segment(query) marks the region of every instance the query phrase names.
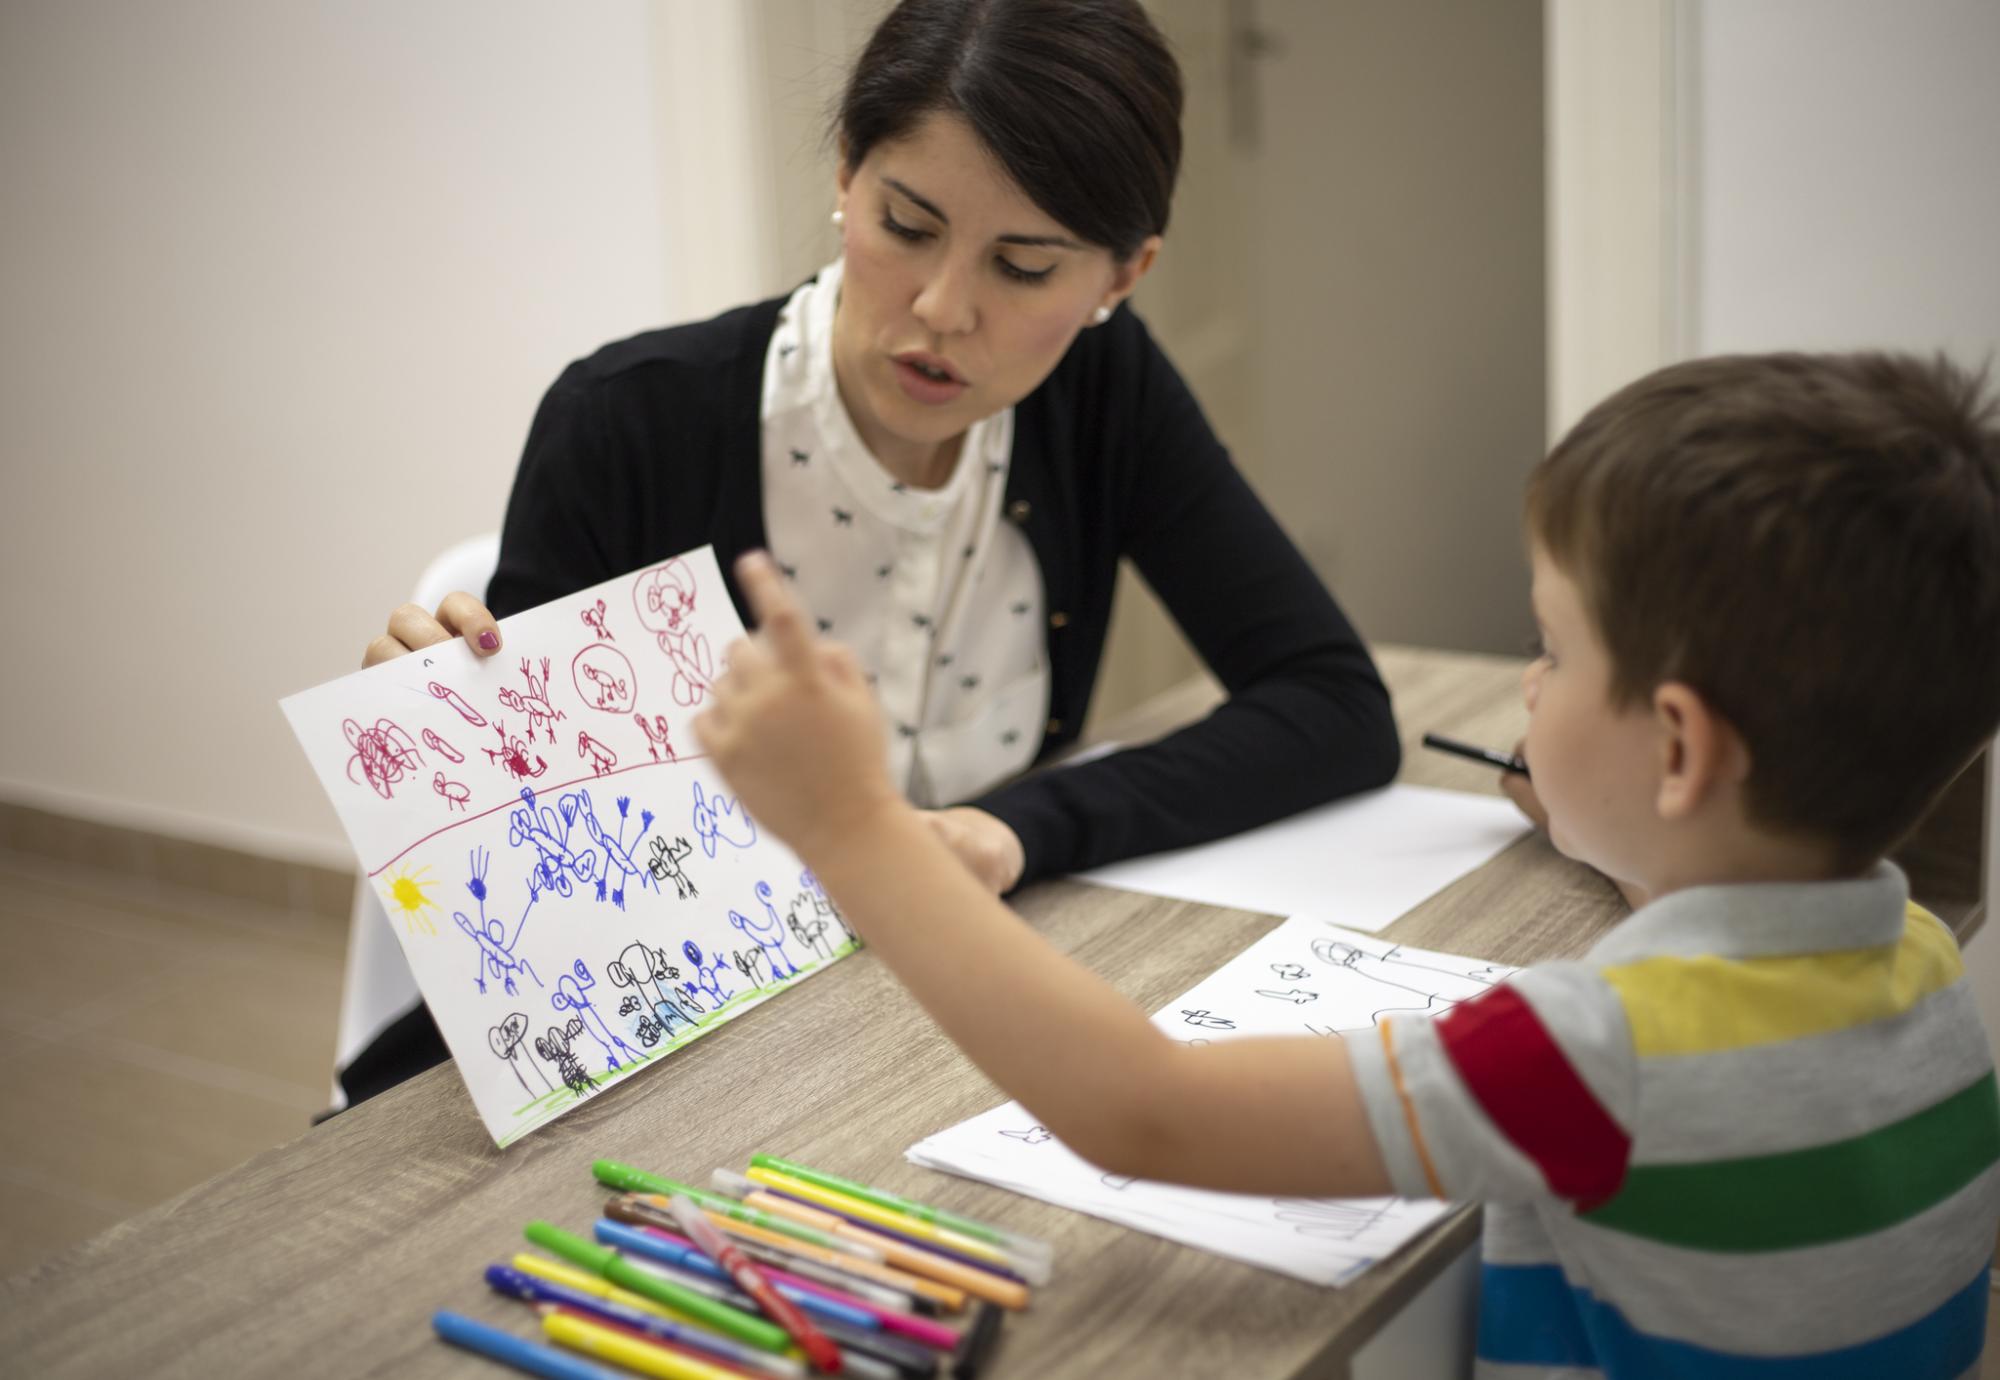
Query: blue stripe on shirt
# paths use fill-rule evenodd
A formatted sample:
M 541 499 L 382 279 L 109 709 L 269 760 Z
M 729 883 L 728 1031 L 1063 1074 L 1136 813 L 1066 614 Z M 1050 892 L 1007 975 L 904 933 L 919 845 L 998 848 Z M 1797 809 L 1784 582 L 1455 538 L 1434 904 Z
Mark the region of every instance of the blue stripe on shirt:
M 1688 1380 L 1879 1380 L 1890 1375 L 1902 1380 L 1949 1380 L 1962 1375 L 1978 1361 L 1984 1342 L 1989 1274 L 1983 1267 L 1972 1281 L 1923 1318 L 1871 1341 L 1831 1351 L 1785 1356 L 1753 1356 L 1719 1351 L 1638 1332 L 1614 1305 L 1597 1300 L 1588 1290 L 1569 1285 L 1558 1265 L 1482 1266 L 1482 1289 L 1477 1354 L 1481 1360 L 1503 1364 L 1601 1368 L 1609 1380 L 1636 1380 L 1640 1377 Z

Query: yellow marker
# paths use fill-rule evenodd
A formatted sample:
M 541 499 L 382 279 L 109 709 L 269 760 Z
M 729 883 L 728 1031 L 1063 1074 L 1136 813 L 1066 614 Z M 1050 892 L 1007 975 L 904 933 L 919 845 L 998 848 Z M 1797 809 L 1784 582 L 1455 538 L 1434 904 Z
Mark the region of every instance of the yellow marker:
M 959 1255 L 989 1263 L 995 1267 L 1044 1284 L 1047 1278 L 1036 1281 L 1021 1269 L 1014 1254 L 950 1228 L 936 1225 L 776 1170 L 754 1166 L 747 1171 L 747 1178 L 788 1196 L 822 1206 L 845 1217 L 858 1219 L 881 1227 L 890 1232 L 933 1244 Z
M 840 1237 L 864 1243 L 881 1251 L 887 1264 L 959 1288 L 966 1293 L 1017 1311 L 1028 1306 L 1027 1286 L 848 1222 L 835 1214 L 762 1191 L 746 1196 L 745 1204 L 814 1227 Z
M 735 1221 L 716 1213 L 709 1213 L 710 1219 L 728 1234 L 784 1249 L 807 1259 L 827 1264 L 865 1279 L 873 1280 L 931 1300 L 944 1309 L 955 1312 L 964 1308 L 967 1296 L 963 1290 L 859 1257 L 825 1249 L 749 1224 Z
M 511 1260 L 512 1267 L 530 1275 L 680 1323 L 700 1326 L 693 1319 L 671 1308 L 612 1284 L 599 1276 L 568 1264 L 525 1253 L 517 1253 Z
M 682 1352 L 647 1342 L 622 1332 L 588 1322 L 572 1314 L 553 1312 L 543 1315 L 543 1329 L 550 1339 L 564 1346 L 660 1380 L 740 1380 L 741 1372 L 709 1364 Z

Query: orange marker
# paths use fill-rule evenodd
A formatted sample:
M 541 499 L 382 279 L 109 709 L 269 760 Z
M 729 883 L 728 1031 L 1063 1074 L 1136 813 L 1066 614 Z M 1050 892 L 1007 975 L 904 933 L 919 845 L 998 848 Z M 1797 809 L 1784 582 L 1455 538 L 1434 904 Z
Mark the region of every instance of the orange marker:
M 857 1225 L 840 1216 L 769 1193 L 759 1192 L 745 1196 L 744 1204 L 879 1250 L 887 1264 L 960 1288 L 964 1292 L 1014 1310 L 1025 1309 L 1029 1296 L 1026 1286 Z

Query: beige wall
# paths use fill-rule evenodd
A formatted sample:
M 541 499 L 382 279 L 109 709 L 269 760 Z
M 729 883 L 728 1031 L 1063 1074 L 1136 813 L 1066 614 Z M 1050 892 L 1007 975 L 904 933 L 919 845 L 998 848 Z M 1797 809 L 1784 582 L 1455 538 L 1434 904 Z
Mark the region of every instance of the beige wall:
M 561 7 L 489 0 L 117 3 L 112 0 L 29 0 L 0 8 L 0 181 L 7 202 L 0 316 L 0 628 L 9 652 L 0 675 L 0 796 L 308 859 L 344 860 L 345 842 L 276 707 L 279 697 L 347 671 L 432 553 L 497 523 L 533 406 L 565 361 L 617 336 L 773 289 L 769 242 L 756 238 L 762 163 L 734 157 L 756 128 L 730 112 L 747 103 L 748 13 L 732 7 L 623 2 Z
M 1252 477 L 1368 638 L 1476 650 L 1518 653 L 1532 631 L 1518 519 L 1522 481 L 1543 450 L 1544 362 L 1541 7 L 1538 0 L 1410 0 L 1400 4 L 1328 5 L 1316 0 L 1263 0 L 1257 10 L 1278 54 L 1262 64 L 1262 136 L 1247 224 L 1256 259 L 1252 322 L 1257 335 L 1261 453 L 1244 459 Z

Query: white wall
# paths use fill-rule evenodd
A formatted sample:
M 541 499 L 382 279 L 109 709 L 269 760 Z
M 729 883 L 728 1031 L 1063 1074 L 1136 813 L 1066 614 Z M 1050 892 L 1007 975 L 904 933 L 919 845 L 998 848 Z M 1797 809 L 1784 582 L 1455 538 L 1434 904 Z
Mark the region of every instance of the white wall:
M 1693 36 L 1699 95 L 1695 134 L 1700 170 L 1695 212 L 1699 267 L 1692 293 L 1692 340 L 1698 352 L 1876 344 L 1948 352 L 1976 364 L 2000 344 L 2000 6 L 1986 0 L 1724 0 L 1699 5 Z
M 1694 62 L 1694 272 L 1687 286 L 1691 353 L 1874 345 L 1946 353 L 1975 366 L 2000 353 L 2000 172 L 2000 6 L 1984 0 L 1720 0 L 1693 7 L 1686 56 Z M 1988 867 L 1988 925 L 1966 955 L 1992 1031 L 2000 1034 L 2000 926 L 1994 922 L 1994 868 Z M 1988 858 L 2000 853 L 2000 796 L 1995 796 Z
M 281 696 L 348 671 L 433 552 L 498 522 L 533 407 L 564 363 L 608 339 L 772 291 L 756 236 L 758 161 L 730 141 L 749 102 L 747 13 L 733 6 L 535 5 L 516 0 L 120 3 L 116 0 L 17 0 L 0 9 L 0 183 L 6 202 L 0 276 L 0 636 L 0 796 L 294 856 L 344 861 L 347 847 L 276 706 Z

